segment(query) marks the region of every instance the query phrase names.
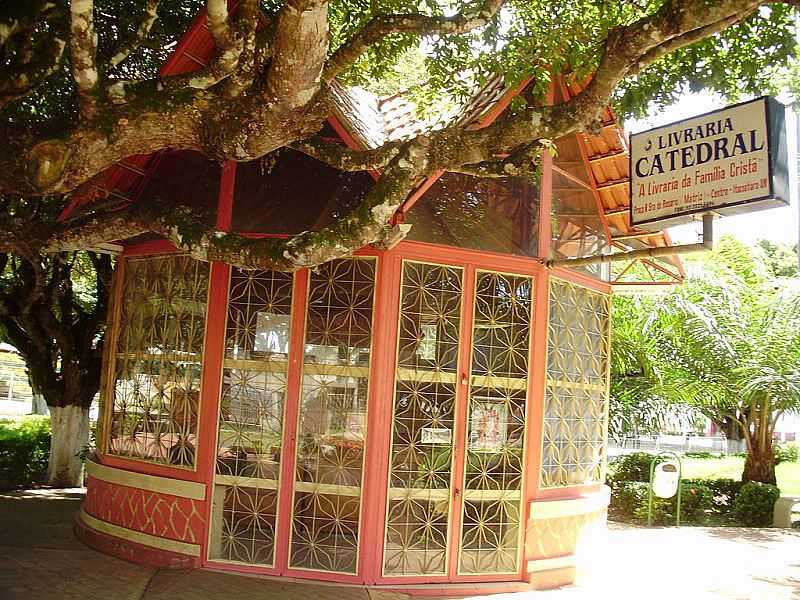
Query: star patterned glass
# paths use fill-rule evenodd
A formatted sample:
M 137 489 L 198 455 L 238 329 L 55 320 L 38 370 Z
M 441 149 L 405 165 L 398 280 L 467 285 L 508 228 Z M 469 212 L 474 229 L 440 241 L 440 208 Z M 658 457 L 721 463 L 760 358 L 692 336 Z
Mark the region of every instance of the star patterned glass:
M 303 376 L 297 437 L 295 477 L 289 567 L 352 574 L 357 572 L 362 480 L 367 418 L 367 405 L 376 263 L 375 258 L 353 258 L 327 262 L 310 273 L 303 366 Z
M 274 565 L 275 535 L 283 437 L 283 417 L 286 393 L 293 278 L 292 274 L 274 271 L 232 269 L 229 287 L 227 324 L 218 435 L 212 534 L 210 558 L 270 566 Z
M 459 572 L 463 574 L 516 573 L 519 569 L 521 494 L 524 458 L 524 439 L 532 315 L 532 281 L 530 277 L 482 271 L 477 271 L 473 326 L 473 344 L 467 425 L 468 429 L 464 485 Z
M 540 476 L 542 487 L 556 487 L 601 482 L 605 457 L 608 402 L 610 315 L 610 296 L 553 278 L 550 286 L 548 348 L 544 418 L 542 467 Z
M 115 354 L 112 412 L 110 421 L 108 449 L 110 454 L 175 466 L 193 468 L 195 464 L 199 399 L 208 287 L 209 263 L 196 261 L 183 254 L 124 259 L 122 299 Z
M 387 520 L 384 547 L 384 575 L 415 575 L 446 574 L 451 498 L 450 490 L 454 416 L 455 408 L 463 273 L 460 268 L 405 261 L 403 268 L 398 349 Z

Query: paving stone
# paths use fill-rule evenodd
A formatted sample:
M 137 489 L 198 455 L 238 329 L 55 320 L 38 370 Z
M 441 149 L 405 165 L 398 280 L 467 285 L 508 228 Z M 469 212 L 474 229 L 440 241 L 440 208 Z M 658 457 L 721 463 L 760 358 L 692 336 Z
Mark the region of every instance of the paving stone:
M 140 600 L 154 570 L 125 562 L 90 550 L 73 550 L 0 546 L 0 600 Z
M 407 595 L 379 590 L 231 574 L 205 570 L 183 571 L 157 570 L 128 563 L 90 550 L 73 537 L 72 524 L 82 496 L 80 491 L 39 490 L 0 494 L 0 600 L 216 600 L 220 599 L 271 600 L 407 600 Z M 577 585 L 555 590 L 490 596 L 472 596 L 474 600 L 640 600 L 800 600 L 800 530 L 690 527 L 646 529 L 611 523 L 604 542 L 577 555 L 584 572 Z
M 289 580 L 281 581 L 276 579 L 227 574 L 205 570 L 181 571 L 160 570 L 152 579 L 142 600 L 172 600 L 176 598 L 183 600 L 198 600 L 230 598 L 253 600 L 368 600 L 368 593 L 364 588 L 327 585 Z

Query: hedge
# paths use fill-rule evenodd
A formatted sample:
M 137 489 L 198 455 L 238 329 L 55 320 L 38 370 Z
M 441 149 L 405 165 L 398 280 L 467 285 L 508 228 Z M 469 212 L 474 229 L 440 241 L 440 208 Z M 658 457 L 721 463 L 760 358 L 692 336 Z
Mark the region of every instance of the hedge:
M 14 488 L 44 481 L 47 471 L 51 435 L 49 418 L 29 416 L 19 420 L 0 419 L 0 489 Z
M 682 479 L 681 484 L 682 495 L 681 523 L 689 525 L 742 525 L 752 527 L 769 527 L 772 523 L 774 504 L 781 494 L 777 487 L 753 482 L 745 483 L 732 479 Z M 613 461 L 608 481 L 612 489 L 611 502 L 609 506 L 609 516 L 620 521 L 646 524 L 648 512 L 648 486 L 651 462 L 655 455 L 639 452 L 622 456 Z M 653 497 L 653 525 L 675 524 L 676 497 L 665 499 Z M 782 458 L 792 460 L 791 451 Z M 659 462 L 669 459 L 666 457 L 659 457 Z

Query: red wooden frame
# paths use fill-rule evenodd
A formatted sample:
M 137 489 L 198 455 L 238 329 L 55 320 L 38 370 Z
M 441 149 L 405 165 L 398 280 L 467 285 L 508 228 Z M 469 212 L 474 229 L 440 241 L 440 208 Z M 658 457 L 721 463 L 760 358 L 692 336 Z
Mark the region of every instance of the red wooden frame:
M 275 562 L 273 568 L 216 561 L 207 557 L 211 522 L 219 404 L 222 376 L 230 267 L 213 261 L 210 274 L 196 466 L 194 471 L 104 455 L 100 458 L 104 464 L 131 471 L 205 483 L 207 487 L 200 564 L 218 570 L 380 586 L 399 590 L 419 583 L 452 586 L 463 584 L 519 585 L 527 581 L 526 533 L 532 500 L 577 498 L 585 493 L 599 490 L 602 484 L 546 489 L 539 489 L 550 279 L 557 277 L 600 292 L 610 293 L 611 285 L 575 271 L 546 268 L 542 259 L 455 248 L 420 242 L 404 241 L 388 252 L 365 248 L 356 255 L 377 257 L 372 355 L 368 404 L 368 417 L 360 521 L 358 575 L 349 575 L 288 568 L 298 414 L 302 385 L 301 376 L 309 279 L 307 270 L 298 271 L 294 276 L 283 444 L 289 451 L 282 452 L 281 477 L 276 524 Z M 441 576 L 383 576 L 382 572 L 392 420 L 402 263 L 405 259 L 464 268 L 458 379 L 454 435 L 455 448 L 450 489 L 460 490 L 463 480 L 467 429 L 468 385 L 463 382 L 471 361 L 475 271 L 490 270 L 529 276 L 533 278 L 533 320 L 529 361 L 525 463 L 522 487 L 521 534 L 519 573 L 512 575 L 457 575 L 464 494 L 454 494 L 451 510 L 448 573 Z M 155 240 L 133 244 L 125 248 L 123 258 L 178 252 L 170 242 Z M 548 245 L 540 238 L 540 247 Z
M 200 565 L 218 570 L 382 586 L 405 591 L 416 584 L 435 584 L 420 591 L 428 596 L 476 583 L 485 583 L 493 591 L 506 591 L 527 582 L 526 532 L 532 499 L 572 499 L 599 489 L 602 484 L 546 489 L 538 488 L 541 460 L 550 278 L 557 277 L 608 294 L 612 286 L 581 273 L 562 269 L 548 270 L 544 265 L 550 254 L 553 157 L 544 152 L 539 194 L 538 258 L 462 249 L 421 242 L 403 242 L 388 252 L 365 248 L 356 255 L 377 257 L 365 457 L 360 514 L 359 559 L 356 576 L 289 568 L 289 545 L 295 474 L 297 428 L 302 386 L 302 369 L 309 276 L 307 269 L 297 272 L 294 277 L 290 331 L 290 344 L 283 436 L 284 451 L 281 456 L 274 567 L 218 562 L 208 558 L 217 447 L 217 436 L 224 356 L 230 266 L 214 261 L 210 269 L 195 471 L 100 453 L 99 462 L 119 469 L 206 484 Z M 519 572 L 514 575 L 457 575 L 463 508 L 463 494 L 455 495 L 451 504 L 447 574 L 440 576 L 385 577 L 382 570 L 393 411 L 402 264 L 404 259 L 463 267 L 463 278 L 459 360 L 457 379 L 451 490 L 461 490 L 465 466 L 469 385 L 462 380 L 469 375 L 472 347 L 475 275 L 478 268 L 533 277 L 533 321 L 530 345 L 524 473 L 521 494 Z M 231 231 L 237 164 L 230 160 L 222 166 L 216 226 L 221 231 Z M 208 43 L 204 12 L 200 13 L 160 71 L 165 74 L 185 70 L 181 63 L 187 49 Z M 124 247 L 122 259 L 181 251 L 166 240 L 133 241 Z M 474 128 L 490 125 L 528 84 L 528 80 L 505 92 Z M 398 222 L 443 173 L 439 171 L 424 181 L 404 202 L 395 217 Z M 329 116 L 328 122 L 347 147 L 359 149 L 359 144 L 336 117 Z M 280 234 L 241 233 L 249 238 L 288 237 Z M 552 105 L 557 83 L 551 83 L 545 102 Z M 375 180 L 381 175 L 376 171 L 369 172 Z

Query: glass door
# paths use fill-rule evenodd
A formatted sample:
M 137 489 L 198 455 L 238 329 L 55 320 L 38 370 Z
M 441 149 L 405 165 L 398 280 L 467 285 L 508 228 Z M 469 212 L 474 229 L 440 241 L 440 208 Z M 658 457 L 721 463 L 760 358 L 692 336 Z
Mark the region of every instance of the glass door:
M 355 575 L 358 568 L 362 484 L 364 465 L 376 259 L 370 256 L 328 262 L 308 274 L 308 294 L 305 315 L 292 315 L 293 275 L 281 272 L 232 270 L 230 282 L 209 548 L 210 560 L 258 565 L 283 573 L 289 568 Z M 303 363 L 299 397 L 286 388 L 290 364 Z M 305 319 L 305 342 L 290 349 L 291 318 Z M 294 465 L 293 477 L 281 479 L 282 465 Z M 286 414 L 297 415 L 297 429 L 285 419 Z
M 283 418 L 286 396 L 293 279 L 291 274 L 272 271 L 248 271 L 233 269 L 230 280 L 225 350 L 218 430 L 209 559 L 274 567 L 275 562 L 277 515 L 283 439 Z
M 467 418 L 468 434 L 466 440 L 458 574 L 517 573 L 521 530 L 520 526 L 529 359 L 532 317 L 532 277 L 478 270 L 476 274 Z
M 407 261 L 403 262 L 395 391 L 383 565 L 384 577 L 443 576 L 517 573 L 519 569 L 521 494 L 532 312 L 532 277 L 469 269 Z M 463 301 L 474 304 L 469 339 L 461 339 Z M 462 301 L 466 276 L 474 277 L 474 295 Z M 456 423 L 456 414 L 466 415 L 466 423 Z M 471 344 L 470 352 L 461 352 L 463 344 Z M 458 556 L 457 564 L 450 564 L 450 556 Z
M 384 576 L 447 575 L 451 508 L 453 434 L 458 388 L 457 380 L 461 318 L 463 270 L 459 268 L 405 261 L 403 266 L 391 451 L 383 568 Z
M 358 569 L 362 486 L 364 465 L 376 263 L 375 257 L 362 257 L 328 262 L 310 272 L 299 418 L 297 436 L 292 511 L 289 568 L 355 575 Z

